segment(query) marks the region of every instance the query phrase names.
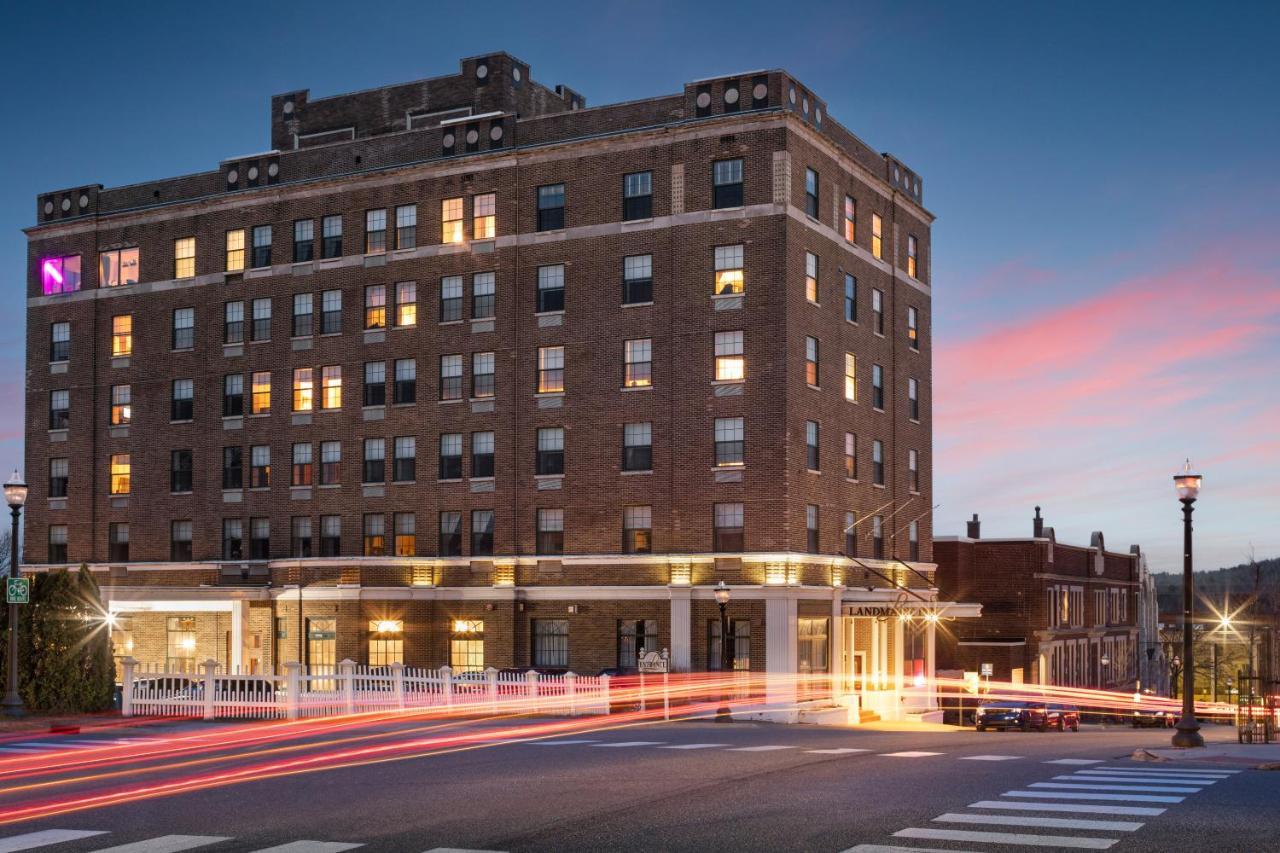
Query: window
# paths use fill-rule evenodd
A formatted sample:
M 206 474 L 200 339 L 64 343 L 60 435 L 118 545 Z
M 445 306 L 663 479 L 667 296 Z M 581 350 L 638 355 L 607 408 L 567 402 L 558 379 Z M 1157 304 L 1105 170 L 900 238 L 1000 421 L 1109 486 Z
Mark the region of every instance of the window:
M 320 448 L 321 458 L 320 485 L 334 485 L 340 483 L 341 465 L 341 444 L 338 440 L 321 442 Z
M 377 620 L 369 622 L 370 631 L 368 665 L 372 667 L 388 667 L 394 664 L 403 664 L 403 620 Z
M 393 464 L 392 479 L 396 482 L 413 482 L 416 478 L 416 438 L 412 436 L 394 437 L 393 446 Z
M 250 523 L 250 545 L 249 558 L 253 560 L 267 560 L 270 555 L 270 523 L 268 518 L 251 518 Z
M 908 275 L 914 278 L 918 278 L 918 245 L 917 238 L 913 235 L 909 234 L 907 240 L 907 271 Z
M 856 480 L 858 476 L 857 453 L 857 438 L 856 434 L 849 432 L 845 432 L 845 474 L 848 479 Z
M 441 202 L 442 233 L 441 242 L 445 244 L 461 243 L 464 239 L 463 216 L 463 198 L 446 198 Z
M 920 347 L 918 321 L 918 312 L 916 308 L 909 306 L 907 310 L 907 335 L 910 349 L 918 351 Z
M 913 378 L 908 378 L 908 392 L 909 414 L 910 419 L 918 422 L 920 419 L 920 409 L 918 389 L 918 384 L 917 380 Z
M 410 557 L 416 555 L 416 515 L 412 513 L 395 513 L 393 517 L 394 553 L 396 557 Z
M 565 303 L 564 284 L 564 265 L 539 266 L 537 273 L 537 302 L 536 309 L 538 313 L 563 311 Z
M 190 561 L 193 557 L 192 541 L 193 527 L 192 521 L 188 520 L 171 521 L 171 536 L 170 559 L 174 561 Z
M 714 426 L 715 458 L 715 464 L 720 467 L 731 466 L 740 466 L 744 464 L 744 419 L 740 417 L 731 418 L 716 418 Z
M 170 492 L 175 493 L 188 493 L 192 491 L 193 481 L 193 452 L 188 449 L 171 451 L 171 473 Z
M 341 408 L 342 402 L 342 369 L 340 365 L 322 366 L 322 389 L 321 409 L 332 410 Z
M 171 421 L 189 421 L 193 419 L 193 379 L 176 379 L 172 381 L 171 392 Z
M 314 220 L 307 219 L 294 221 L 293 252 L 293 262 L 298 263 L 311 261 L 314 256 Z
M 846 195 L 844 199 L 843 214 L 843 233 L 844 239 L 850 242 L 856 242 L 856 203 L 853 197 Z
M 341 517 L 336 515 L 320 516 L 320 556 L 325 557 L 338 556 L 341 552 Z
M 313 368 L 295 368 L 293 372 L 293 394 L 292 411 L 297 412 L 309 412 L 313 410 L 313 394 L 314 390 L 313 373 Z
M 111 392 L 110 421 L 111 426 L 128 425 L 131 421 L 131 385 L 112 385 Z
M 100 253 L 100 263 L 99 286 L 112 287 L 135 284 L 139 281 L 139 249 L 135 247 L 108 251 Z
M 124 562 L 129 560 L 129 527 L 128 523 L 111 522 L 108 526 L 108 559 L 114 562 Z
M 715 273 L 714 278 L 714 294 L 719 295 L 743 294 L 745 287 L 743 269 L 743 245 L 738 245 L 715 247 L 714 252 Z
M 463 356 L 458 354 L 440 356 L 440 400 L 458 400 L 463 398 Z
M 744 522 L 743 503 L 718 503 L 713 505 L 713 551 L 719 553 L 743 552 L 744 548 Z
M 913 448 L 908 451 L 908 480 L 909 490 L 914 493 L 919 493 L 919 474 L 918 451 Z
M 322 222 L 322 258 L 326 259 L 340 257 L 342 253 L 342 217 L 338 215 L 324 216 Z
M 110 459 L 110 495 L 129 495 L 131 490 L 131 459 L 130 454 L 111 454 Z
M 817 255 L 810 252 L 805 252 L 805 290 L 806 298 L 810 303 L 819 304 L 818 280 L 819 274 L 819 259 Z
M 292 303 L 293 307 L 292 313 L 291 336 L 296 337 L 310 337 L 313 333 L 313 294 L 309 293 L 294 294 Z
M 624 425 L 624 440 L 622 466 L 622 471 L 647 471 L 652 470 L 652 424 L 648 422 L 628 423 Z
M 873 484 L 882 486 L 885 485 L 885 479 L 883 455 L 883 442 L 877 439 L 872 441 Z
M 495 317 L 496 301 L 496 275 L 491 272 L 473 274 L 472 282 L 472 319 L 483 319 Z
M 829 671 L 829 660 L 828 631 L 829 618 L 808 618 L 802 617 L 797 620 L 797 634 L 798 670 L 801 675 L 817 673 L 825 673 Z
M 471 556 L 488 556 L 493 554 L 494 548 L 494 515 L 492 510 L 472 510 L 471 515 Z
M 878 515 L 872 517 L 872 535 L 873 557 L 876 559 L 884 559 L 883 517 Z
M 194 308 L 187 308 L 174 309 L 172 316 L 172 328 L 171 349 L 176 350 L 188 350 L 194 348 Z
M 440 480 L 457 480 L 462 478 L 462 468 L 463 438 L 461 433 L 446 433 L 440 435 L 440 451 L 438 476 Z
M 49 498 L 64 498 L 68 496 L 69 465 L 69 458 L 52 458 L 49 463 Z
M 193 277 L 195 273 L 195 260 L 196 242 L 194 237 L 187 237 L 174 240 L 174 278 L 179 279 Z
M 562 554 L 564 550 L 564 520 L 563 509 L 537 509 L 537 529 L 536 554 Z
M 415 248 L 416 243 L 416 233 L 417 211 L 416 204 L 397 206 L 396 211 L 396 249 L 403 249 Z
M 473 365 L 471 397 L 477 399 L 492 398 L 495 394 L 495 354 L 491 352 L 472 353 L 472 361 Z
M 909 550 L 909 559 L 913 561 L 920 561 L 919 536 L 919 522 L 914 520 L 908 524 Z
M 875 258 L 879 259 L 883 258 L 882 232 L 882 220 L 879 214 L 872 213 L 872 253 Z
M 733 159 L 713 162 L 713 192 L 712 205 L 714 209 L 730 208 L 743 206 L 744 201 L 743 182 L 743 159 Z
M 252 228 L 252 267 L 257 268 L 263 268 L 271 266 L 271 253 L 273 232 L 271 225 L 263 225 Z
M 454 620 L 454 635 L 451 640 L 450 651 L 450 665 L 454 673 L 474 671 L 481 671 L 484 667 L 484 624 L 482 620 Z
M 55 390 L 50 392 L 50 407 L 49 430 L 69 429 L 69 390 Z
M 623 528 L 622 547 L 623 553 L 632 554 L 646 554 L 652 552 L 652 510 L 650 506 L 628 506 L 623 508 Z
M 847 401 L 852 402 L 857 402 L 856 356 L 852 353 L 845 352 L 844 368 L 845 372 L 844 381 L 844 394 Z
M 657 620 L 618 620 L 618 668 L 625 670 L 635 671 L 639 664 L 640 651 L 654 652 L 659 650 L 659 646 Z
M 820 471 L 819 447 L 820 441 L 820 425 L 814 421 L 806 421 L 806 460 L 808 471 Z
M 362 552 L 364 556 L 384 556 L 386 548 L 385 529 L 385 515 L 365 513 L 363 517 Z
M 130 357 L 132 353 L 132 314 L 114 315 L 112 322 L 112 358 Z
M 386 219 L 386 209 L 381 209 L 366 211 L 365 238 L 365 254 L 380 254 L 385 252 L 387 248 Z
M 48 563 L 63 563 L 67 561 L 67 525 L 50 525 L 48 531 Z
M 808 385 L 815 388 L 820 387 L 819 376 L 819 343 L 816 337 L 806 336 L 805 367 L 805 378 Z
M 844 317 L 847 322 L 855 323 L 858 321 L 857 308 L 857 282 L 855 277 L 850 274 L 845 274 L 844 279 Z
M 243 471 L 242 448 L 238 446 L 223 447 L 222 476 L 222 489 L 227 490 L 237 490 L 243 488 Z
M 884 390 L 883 369 L 881 365 L 873 364 L 872 369 L 872 382 L 873 398 L 872 402 L 875 409 L 883 411 L 885 404 Z
M 562 475 L 564 471 L 564 431 L 562 427 L 547 427 L 537 429 L 536 475 Z
M 460 512 L 447 511 L 439 513 L 439 556 L 460 556 L 462 552 L 462 516 Z
M 855 513 L 851 512 L 845 512 L 844 521 L 844 555 L 850 557 L 857 557 L 857 523 Z
M 819 214 L 819 173 L 811 168 L 805 168 L 805 207 L 806 213 L 809 217 L 818 218 Z
M 634 339 L 624 341 L 624 387 L 631 388 L 652 387 L 652 339 Z
M 44 295 L 53 295 L 78 291 L 81 283 L 81 255 L 72 255 L 70 256 L 43 258 L 41 264 L 42 287 Z
M 342 306 L 342 293 L 339 289 L 322 292 L 321 334 L 336 334 L 341 332 Z
M 750 671 L 750 663 L 751 623 L 749 619 L 729 619 L 730 639 L 730 666 L 733 671 Z M 719 618 L 708 620 L 708 646 L 707 669 L 711 671 L 723 671 L 723 663 L 721 637 L 721 623 Z
M 872 296 L 873 326 L 876 335 L 884 336 L 884 311 L 883 307 L 884 297 L 883 291 L 876 289 L 872 289 Z
M 313 460 L 312 445 L 308 443 L 294 443 L 292 449 L 291 486 L 296 487 L 308 487 L 312 485 Z
M 624 272 L 622 300 L 623 304 L 639 304 L 652 302 L 652 255 L 637 255 L 624 257 Z
M 235 344 L 242 343 L 245 339 L 244 304 L 242 301 L 225 302 L 224 309 L 224 344 Z
M 239 272 L 245 268 L 245 234 L 243 229 L 227 230 L 225 237 L 225 271 L 230 272 Z M 179 279 L 184 276 L 178 275 Z
M 721 382 L 739 382 L 745 379 L 745 363 L 743 353 L 743 331 L 716 332 L 714 336 L 715 380 Z
M 50 362 L 64 362 L 69 360 L 70 350 L 70 334 L 71 328 L 69 322 L 55 322 L 50 325 Z
M 365 302 L 364 325 L 365 330 L 386 329 L 386 285 L 371 285 L 365 287 Z
M 568 638 L 569 632 L 569 621 L 561 619 L 533 619 L 532 624 L 532 654 L 531 663 L 535 667 L 563 669 L 569 666 Z
M 539 347 L 538 354 L 538 374 L 537 393 L 562 393 L 564 389 L 564 346 L 559 346 Z
M 265 341 L 270 339 L 271 329 L 272 303 L 270 298 L 261 298 L 252 300 L 252 316 L 251 337 L 252 341 Z
M 564 221 L 565 190 L 563 183 L 538 187 L 537 194 L 537 217 L 536 230 L 541 231 L 555 230 L 564 228 Z
M 623 221 L 647 219 L 652 217 L 652 173 L 648 171 L 624 174 Z
M 819 506 L 810 504 L 806 506 L 806 544 L 807 552 L 815 554 L 819 552 Z
M 461 276 L 448 276 L 441 279 L 440 290 L 440 323 L 460 321 L 463 316 L 463 282 Z
M 271 372 L 254 372 L 251 377 L 251 414 L 258 415 L 269 413 L 271 402 Z
M 492 478 L 494 474 L 495 435 L 491 430 L 471 433 L 471 478 Z
M 223 417 L 242 417 L 244 413 L 244 401 L 243 374 L 231 374 L 224 376 L 223 407 Z
M 493 240 L 496 234 L 496 196 L 493 192 L 474 196 L 473 201 L 473 240 Z
M 416 359 L 399 359 L 394 362 L 394 377 L 393 402 L 398 405 L 416 403 Z M 378 363 L 379 373 L 379 385 L 382 389 L 381 397 L 385 400 L 385 386 L 381 383 L 382 363 Z
M 385 440 L 381 438 L 364 438 L 363 445 L 362 481 L 366 484 L 381 483 L 385 482 Z
M 416 282 L 400 282 L 395 285 L 395 323 L 397 327 L 411 327 L 416 325 L 417 317 L 416 290 Z
M 223 544 L 222 555 L 223 560 L 238 560 L 243 559 L 243 522 L 239 519 L 224 519 L 222 539 Z

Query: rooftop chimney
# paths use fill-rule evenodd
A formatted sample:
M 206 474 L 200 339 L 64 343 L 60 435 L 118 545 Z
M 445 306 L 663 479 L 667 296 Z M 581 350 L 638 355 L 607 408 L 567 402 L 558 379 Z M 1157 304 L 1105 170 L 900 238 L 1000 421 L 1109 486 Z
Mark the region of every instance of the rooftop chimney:
M 1035 506 L 1035 516 L 1033 520 L 1033 537 L 1038 538 L 1043 538 L 1044 534 L 1044 527 L 1043 520 L 1041 516 L 1041 506 Z
M 967 521 L 967 537 L 971 539 L 980 539 L 980 521 L 977 513 L 974 513 L 971 520 Z

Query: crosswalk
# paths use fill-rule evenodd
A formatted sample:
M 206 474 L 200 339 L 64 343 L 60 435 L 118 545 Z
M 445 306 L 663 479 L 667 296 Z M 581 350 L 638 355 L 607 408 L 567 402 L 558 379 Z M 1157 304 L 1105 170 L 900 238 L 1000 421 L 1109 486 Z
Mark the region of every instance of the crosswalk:
M 0 756 L 20 756 L 72 750 L 84 750 L 97 748 L 144 745 L 157 742 L 156 738 L 100 738 L 96 739 L 63 739 L 44 741 L 0 742 Z
M 1022 789 L 1005 791 L 998 799 L 972 802 L 965 811 L 946 812 L 933 818 L 930 825 L 907 827 L 892 834 L 894 841 L 951 842 L 982 846 L 995 845 L 1029 848 L 1049 847 L 1066 850 L 1107 850 L 1146 824 L 1137 818 L 1153 818 L 1216 783 L 1231 778 L 1239 770 L 1196 766 L 1148 768 L 1142 767 L 1108 766 L 1105 760 L 1092 761 L 1071 773 L 1052 777 L 1050 781 L 1031 782 Z M 858 844 L 842 853 L 925 853 L 936 848 L 891 844 Z M 1080 760 L 1054 760 L 1048 764 L 1080 764 Z
M 215 853 L 215 849 L 229 849 L 228 844 L 235 844 L 234 849 L 245 849 L 243 841 L 232 837 L 196 835 L 163 835 L 157 837 L 104 847 L 97 847 L 84 853 L 182 853 L 207 848 L 206 853 Z M 0 853 L 15 853 L 45 849 L 50 853 L 57 853 L 53 848 L 93 837 L 111 835 L 109 831 L 99 830 L 49 829 L 0 838 Z M 366 846 L 360 842 L 328 841 L 300 839 L 268 847 L 253 847 L 254 853 L 340 853 Z M 434 847 L 423 853 L 505 853 L 505 851 Z

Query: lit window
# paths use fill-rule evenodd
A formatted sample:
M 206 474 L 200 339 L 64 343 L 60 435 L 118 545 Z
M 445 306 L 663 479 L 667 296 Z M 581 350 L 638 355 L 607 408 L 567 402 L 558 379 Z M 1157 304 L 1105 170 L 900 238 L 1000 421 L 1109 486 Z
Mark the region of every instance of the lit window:
M 243 229 L 227 230 L 225 241 L 226 245 L 225 264 L 226 271 L 231 272 L 243 271 L 245 264 L 245 233 Z M 184 277 L 181 273 L 177 277 Z
M 365 288 L 365 330 L 384 329 L 386 325 L 386 285 L 372 285 Z
M 907 335 L 910 348 L 914 350 L 919 350 L 920 342 L 919 337 L 918 312 L 915 307 L 909 306 L 907 312 Z
M 914 278 L 918 278 L 918 245 L 917 238 L 913 235 L 908 234 L 907 247 L 908 252 L 907 261 L 907 274 Z
M 806 346 L 805 355 L 805 372 L 806 382 L 810 387 L 820 387 L 819 376 L 819 343 L 816 337 L 806 336 L 805 342 Z
M 564 391 L 564 346 L 551 346 L 549 347 L 540 347 L 538 351 L 538 380 L 537 389 L 538 393 L 560 393 Z
M 139 281 L 139 248 L 128 248 L 109 251 L 100 253 L 100 263 L 99 286 L 112 287 L 135 284 Z
M 856 480 L 858 475 L 857 456 L 857 436 L 853 433 L 845 432 L 845 474 L 848 479 Z
M 715 464 L 719 467 L 736 467 L 744 464 L 744 418 L 736 417 L 732 418 L 716 418 L 714 424 Z
M 652 387 L 652 339 L 636 339 L 624 341 L 624 388 Z
M 496 278 L 494 273 L 490 272 L 473 274 L 472 283 L 472 319 L 484 319 L 494 317 L 496 308 Z
M 401 282 L 396 285 L 396 326 L 401 327 L 408 327 L 415 326 L 417 317 L 416 292 L 416 284 L 412 282 Z
M 321 408 L 330 410 L 342 408 L 342 369 L 340 365 L 322 367 L 322 395 Z
M 537 273 L 537 312 L 541 313 L 559 311 L 563 311 L 565 303 L 564 282 L 564 265 L 539 266 Z
M 484 670 L 484 624 L 482 620 L 454 620 L 454 635 L 451 639 L 450 652 L 450 666 L 454 673 Z
M 489 240 L 494 239 L 496 231 L 496 195 L 492 193 L 476 195 L 473 199 L 473 240 Z
M 114 315 L 112 323 L 112 357 L 130 357 L 132 352 L 132 315 Z
M 70 256 L 44 258 L 41 263 L 41 271 L 42 287 L 44 295 L 51 295 L 74 292 L 80 290 L 81 278 L 81 255 L 72 255 Z
M 195 264 L 196 242 L 194 237 L 177 238 L 174 243 L 175 271 L 174 277 L 178 279 L 191 277 L 195 275 Z
M 111 391 L 110 423 L 114 426 L 127 425 L 131 422 L 131 385 L 113 385 Z
M 447 244 L 460 243 L 464 240 L 463 217 L 463 198 L 450 198 L 442 200 L 442 235 L 441 242 Z
M 310 412 L 313 408 L 313 395 L 314 391 L 313 368 L 296 368 L 293 373 L 293 402 L 292 409 L 296 412 Z
M 268 488 L 270 484 L 271 452 L 269 446 L 265 445 L 251 446 L 251 471 L 250 488 Z
M 713 162 L 713 196 L 712 200 L 714 209 L 740 207 L 744 204 L 743 181 L 743 159 L 734 159 Z
M 463 356 L 458 354 L 440 356 L 440 400 L 457 400 L 463 398 Z
M 630 554 L 646 554 L 652 552 L 652 508 L 648 506 L 626 506 L 623 511 L 623 552 Z
M 855 242 L 856 238 L 856 203 L 852 196 L 845 196 L 843 211 L 843 235 L 846 240 L 850 242 Z
M 251 380 L 251 414 L 265 414 L 269 412 L 271 401 L 271 372 L 253 372 Z
M 810 252 L 805 252 L 805 291 L 807 300 L 812 303 L 816 304 L 819 302 L 818 295 L 818 278 L 819 260 L 817 255 Z
M 564 431 L 562 427 L 550 427 L 537 429 L 537 450 L 535 471 L 537 475 L 564 475 Z
M 879 259 L 883 258 L 882 221 L 881 215 L 872 213 L 872 253 L 875 258 Z
M 385 535 L 385 515 L 379 514 L 363 514 L 363 556 L 384 556 L 386 544 Z
M 624 257 L 623 304 L 635 304 L 652 302 L 652 255 L 638 255 Z
M 719 295 L 744 293 L 743 257 L 743 245 L 738 245 L 716 247 L 714 251 L 715 268 L 714 293 Z
M 447 276 L 441 279 L 440 292 L 440 323 L 460 321 L 463 317 L 463 281 L 462 276 Z
M 394 542 L 395 556 L 399 557 L 414 556 L 416 552 L 416 515 L 412 513 L 395 513 L 393 521 L 394 527 Z
M 386 236 L 386 209 L 380 209 L 366 211 L 365 242 L 365 254 L 380 254 L 385 252 L 387 247 Z
M 715 377 L 716 381 L 724 381 L 735 382 L 745 380 L 745 362 L 743 352 L 743 330 L 718 332 L 714 335 Z
M 845 366 L 844 393 L 847 401 L 853 402 L 857 402 L 856 356 L 852 353 L 845 353 Z
M 131 463 L 129 454 L 113 454 L 110 458 L 110 494 L 115 495 L 129 495 L 131 488 Z
M 416 231 L 417 209 L 415 204 L 400 206 L 396 208 L 396 249 L 412 249 L 416 244 Z
M 403 622 L 398 620 L 379 620 L 370 622 L 369 655 L 368 663 L 370 667 L 388 667 L 392 664 L 403 664 Z M 402 514 L 397 514 L 398 520 Z M 400 538 L 397 534 L 397 544 Z M 411 550 L 407 556 L 412 556 Z M 398 553 L 397 556 L 406 556 Z M 408 517 L 412 519 L 411 513 Z

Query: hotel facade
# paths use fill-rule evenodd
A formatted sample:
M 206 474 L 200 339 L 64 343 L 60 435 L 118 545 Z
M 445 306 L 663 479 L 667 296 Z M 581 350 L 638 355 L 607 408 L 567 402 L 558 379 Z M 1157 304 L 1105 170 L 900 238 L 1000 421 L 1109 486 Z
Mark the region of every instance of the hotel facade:
M 728 583 L 731 657 L 736 670 L 823 675 L 805 701 L 894 718 L 927 709 L 937 619 L 978 615 L 977 606 L 938 601 L 932 552 L 930 224 L 919 176 L 896 158 L 875 152 L 831 117 L 823 99 L 781 70 L 696 80 L 674 94 L 589 109 L 577 91 L 535 83 L 525 62 L 501 53 L 464 59 L 457 74 L 329 98 L 294 90 L 271 98 L 271 150 L 226 160 L 210 171 L 122 187 L 83 186 L 41 194 L 29 234 L 25 571 L 90 564 L 114 615 L 116 654 L 184 669 L 210 658 L 240 671 L 277 669 L 285 663 L 525 668 L 587 672 L 634 669 L 638 650 L 667 649 L 675 672 L 719 668 L 721 623 L 711 586 Z M 785 707 L 797 699 L 781 677 L 770 698 Z

